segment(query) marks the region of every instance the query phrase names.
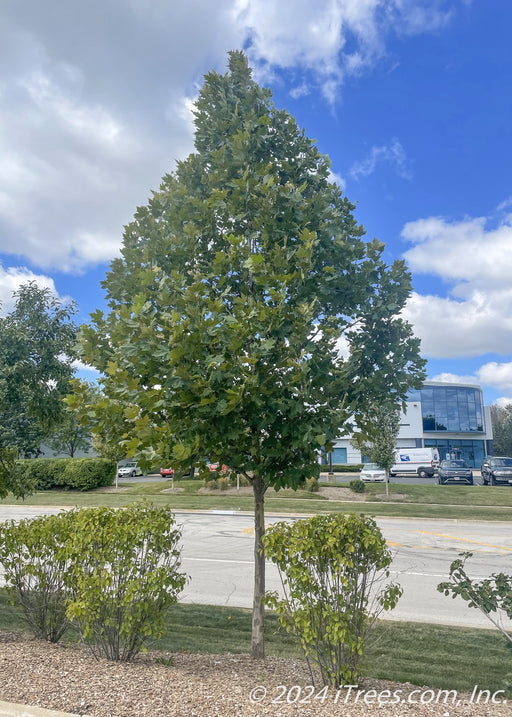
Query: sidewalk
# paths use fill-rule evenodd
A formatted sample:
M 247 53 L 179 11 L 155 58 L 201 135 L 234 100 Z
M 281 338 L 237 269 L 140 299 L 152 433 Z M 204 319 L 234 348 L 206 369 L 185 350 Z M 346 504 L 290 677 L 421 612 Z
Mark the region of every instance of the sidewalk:
M 0 701 L 0 717 L 78 717 L 77 715 L 73 715 L 70 713 L 60 712 L 62 711 L 49 710 L 37 707 L 33 707 L 17 704 L 4 702 Z

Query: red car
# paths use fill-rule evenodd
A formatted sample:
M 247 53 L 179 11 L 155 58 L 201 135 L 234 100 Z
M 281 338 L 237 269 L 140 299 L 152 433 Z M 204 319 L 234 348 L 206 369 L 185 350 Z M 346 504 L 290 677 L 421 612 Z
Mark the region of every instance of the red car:
M 221 465 L 217 462 L 218 463 L 209 463 L 209 468 L 210 472 L 213 472 L 218 470 L 220 466 Z M 220 467 L 220 472 L 222 473 L 227 471 L 227 465 L 223 464 L 221 468 Z
M 171 476 L 174 474 L 174 469 L 170 468 L 162 468 L 164 467 L 160 468 L 160 474 L 162 477 Z

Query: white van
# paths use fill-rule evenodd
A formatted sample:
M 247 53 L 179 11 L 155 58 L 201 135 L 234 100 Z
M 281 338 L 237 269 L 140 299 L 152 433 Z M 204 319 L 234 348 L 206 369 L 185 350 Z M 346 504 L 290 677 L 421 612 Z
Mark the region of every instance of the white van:
M 398 448 L 395 454 L 395 463 L 391 468 L 389 474 L 391 476 L 411 474 L 417 474 L 420 478 L 432 477 L 437 469 L 440 463 L 439 453 L 437 448 Z

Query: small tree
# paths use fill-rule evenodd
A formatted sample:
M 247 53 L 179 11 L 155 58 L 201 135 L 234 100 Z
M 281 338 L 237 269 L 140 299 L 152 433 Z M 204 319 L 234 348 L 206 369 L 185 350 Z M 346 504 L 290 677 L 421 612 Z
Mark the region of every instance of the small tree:
M 386 471 L 386 495 L 389 495 L 389 471 L 395 462 L 396 444 L 400 426 L 400 412 L 398 408 L 380 401 L 370 405 L 359 412 L 356 418 L 360 431 L 354 433 L 351 440 L 352 444 L 381 468 Z
M 469 577 L 465 568 L 465 562 L 474 555 L 470 552 L 459 553 L 460 557 L 451 564 L 449 574 L 449 581 L 438 584 L 438 591 L 454 598 L 459 596 L 467 602 L 469 606 L 477 609 L 497 628 L 508 641 L 512 644 L 512 634 L 507 631 L 503 624 L 503 617 L 507 616 L 512 621 L 512 576 L 502 573 L 492 574 L 490 578 L 478 581 Z
M 379 573 L 388 578 L 392 557 L 385 540 L 373 519 L 351 514 L 346 516 L 340 515 L 323 515 L 290 523 L 277 523 L 268 528 L 264 540 L 267 555 L 278 567 L 285 596 L 283 600 L 275 593 L 267 594 L 266 602 L 276 610 L 283 627 L 297 635 L 306 658 L 314 681 L 314 666 L 319 668 L 323 683 L 335 686 L 357 683 L 362 673 L 364 648 L 368 635 L 382 611 L 394 608 L 402 592 L 400 585 L 390 584 L 379 592 L 374 592 Z
M 73 458 L 78 451 L 89 453 L 91 446 L 91 434 L 89 429 L 81 424 L 76 411 L 68 411 L 56 430 L 48 440 L 48 444 L 53 451 L 57 453 L 63 453 Z
M 73 379 L 70 383 L 73 390 L 65 399 L 70 413 L 76 415 L 79 425 L 90 431 L 92 446 L 95 452 L 102 457 L 116 462 L 115 486 L 118 487 L 119 462 L 126 457 L 127 453 L 125 442 L 132 425 L 126 420 L 123 404 L 108 398 L 102 393 L 98 385 L 77 379 Z

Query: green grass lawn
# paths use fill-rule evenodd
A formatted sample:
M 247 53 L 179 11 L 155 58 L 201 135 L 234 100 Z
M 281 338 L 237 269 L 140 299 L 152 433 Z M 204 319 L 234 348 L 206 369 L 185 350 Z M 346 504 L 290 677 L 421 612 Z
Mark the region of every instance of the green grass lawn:
M 512 490 L 502 487 L 418 485 L 400 485 L 391 483 L 389 500 L 385 495 L 385 488 L 380 484 L 367 484 L 362 500 L 350 500 L 350 492 L 347 497 L 347 485 L 328 486 L 340 494 L 340 500 L 328 500 L 322 495 L 305 491 L 282 490 L 278 491 L 268 490 L 265 500 L 267 513 L 286 514 L 312 514 L 320 512 L 358 512 L 376 516 L 463 519 L 502 521 L 512 520 Z M 179 492 L 162 492 L 171 488 L 171 481 L 121 484 L 119 491 L 98 489 L 90 492 L 62 491 L 45 491 L 29 496 L 23 501 L 7 497 L 2 502 L 6 504 L 24 503 L 28 505 L 75 506 L 123 506 L 145 498 L 157 504 L 170 505 L 176 510 L 231 510 L 253 512 L 253 498 L 249 492 L 238 495 L 221 491 L 206 494 L 197 492 L 204 484 L 198 480 L 181 480 L 174 483 Z
M 476 683 L 480 689 L 499 690 L 504 689 L 512 696 L 512 650 L 496 631 L 478 630 L 413 623 L 381 621 L 371 636 L 367 650 L 368 675 L 377 678 L 463 692 L 471 692 Z M 152 648 L 171 652 L 250 653 L 251 612 L 243 609 L 187 604 L 178 604 L 169 609 L 164 636 L 153 643 Z M 295 638 L 281 631 L 274 615 L 268 613 L 265 618 L 266 654 L 279 657 L 304 659 Z M 25 631 L 25 625 L 20 614 L 9 605 L 4 590 L 0 590 L 0 630 Z

